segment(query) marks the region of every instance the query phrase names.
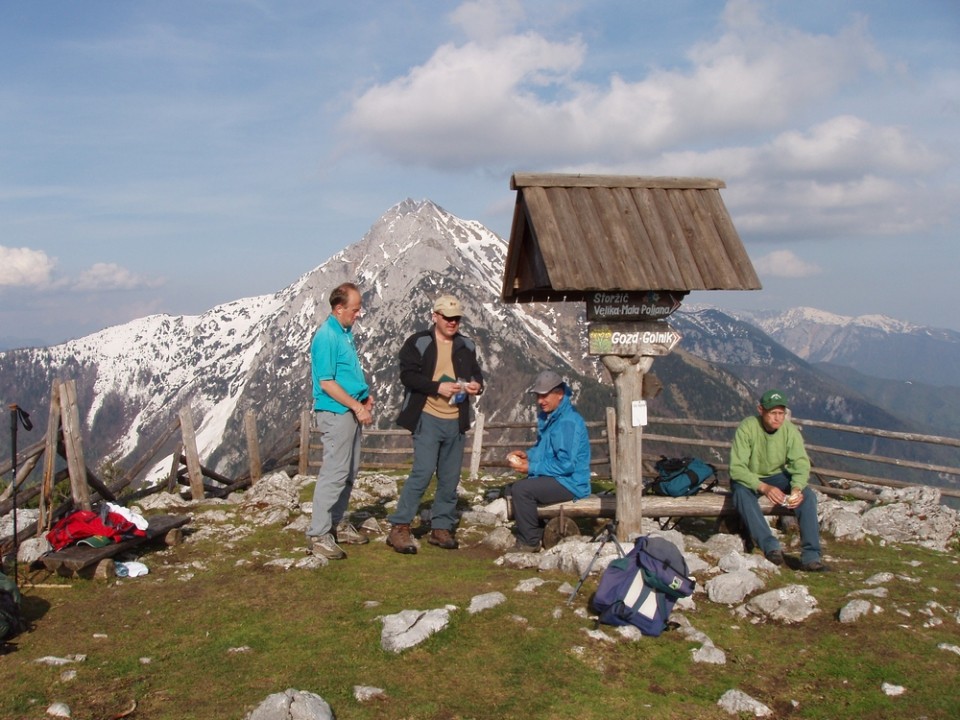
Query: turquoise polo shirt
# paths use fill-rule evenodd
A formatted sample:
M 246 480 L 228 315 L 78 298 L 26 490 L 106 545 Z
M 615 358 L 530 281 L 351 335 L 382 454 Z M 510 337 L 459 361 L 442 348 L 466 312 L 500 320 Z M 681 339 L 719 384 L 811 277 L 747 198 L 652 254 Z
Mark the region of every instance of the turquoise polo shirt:
M 321 387 L 321 380 L 335 380 L 345 392 L 358 401 L 364 401 L 369 396 L 369 387 L 364 377 L 355 346 L 351 328 L 343 328 L 332 313 L 323 325 L 315 332 L 311 345 L 311 360 L 314 407 L 315 411 L 326 411 L 342 414 L 350 409 L 330 397 Z

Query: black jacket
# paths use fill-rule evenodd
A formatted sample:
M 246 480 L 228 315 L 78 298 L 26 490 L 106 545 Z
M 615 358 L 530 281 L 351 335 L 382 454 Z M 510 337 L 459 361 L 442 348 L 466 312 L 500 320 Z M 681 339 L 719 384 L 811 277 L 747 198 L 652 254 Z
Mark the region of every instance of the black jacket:
M 439 382 L 432 379 L 436 368 L 437 355 L 434 327 L 409 336 L 399 351 L 400 378 L 405 390 L 403 401 L 396 423 L 414 433 L 428 396 L 438 395 Z M 474 380 L 483 384 L 483 375 L 477 359 L 475 342 L 458 333 L 453 337 L 452 362 L 457 379 Z M 470 395 L 459 406 L 459 426 L 461 432 L 466 432 L 470 427 L 471 422 Z

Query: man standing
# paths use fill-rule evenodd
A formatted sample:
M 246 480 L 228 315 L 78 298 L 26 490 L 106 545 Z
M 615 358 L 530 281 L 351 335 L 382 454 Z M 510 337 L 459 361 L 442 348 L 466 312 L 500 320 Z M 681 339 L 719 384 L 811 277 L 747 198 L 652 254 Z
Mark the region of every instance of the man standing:
M 398 553 L 415 554 L 418 549 L 410 534 L 410 523 L 418 511 L 420 501 L 434 474 L 437 478 L 437 488 L 431 512 L 431 531 L 427 542 L 444 549 L 455 549 L 459 546 L 455 538 L 457 486 L 460 480 L 466 433 L 470 426 L 470 398 L 483 392 L 483 378 L 473 341 L 458 332 L 463 314 L 459 300 L 450 295 L 443 295 L 433 304 L 433 327 L 416 333 L 407 338 L 399 352 L 400 378 L 406 393 L 396 422 L 413 433 L 414 456 L 411 472 L 403 486 L 395 512 L 387 518 L 392 525 L 386 542 Z
M 369 541 L 344 519 L 359 465 L 362 426 L 372 424 L 373 399 L 363 373 L 354 343 L 352 328 L 361 312 L 361 296 L 355 283 L 343 283 L 332 291 L 329 298 L 331 313 L 314 335 L 311 345 L 312 384 L 316 427 L 322 435 L 323 462 L 315 485 L 311 525 L 306 534 L 313 554 L 332 559 L 343 559 L 347 555 L 337 543 L 362 544 Z
M 758 415 L 745 418 L 736 430 L 731 449 L 729 470 L 734 505 L 753 539 L 769 561 L 777 565 L 785 563 L 782 550 L 759 506 L 758 497 L 763 494 L 774 504 L 793 509 L 799 525 L 802 547 L 800 566 L 803 571 L 820 572 L 828 570 L 821 557 L 816 494 L 808 486 L 811 465 L 799 429 L 786 417 L 787 397 L 780 390 L 769 390 L 763 394 L 757 407 Z
M 537 506 L 569 501 L 586 497 L 590 492 L 590 466 L 591 452 L 586 424 L 570 400 L 572 392 L 561 376 L 552 370 L 545 370 L 539 374 L 528 392 L 537 395 L 538 416 L 536 444 L 527 451 L 520 450 L 509 452 L 507 459 L 511 466 L 527 476 L 510 487 L 507 492 L 512 499 L 517 539 L 513 548 L 514 552 L 538 552 L 541 545 L 543 532 L 538 515 Z

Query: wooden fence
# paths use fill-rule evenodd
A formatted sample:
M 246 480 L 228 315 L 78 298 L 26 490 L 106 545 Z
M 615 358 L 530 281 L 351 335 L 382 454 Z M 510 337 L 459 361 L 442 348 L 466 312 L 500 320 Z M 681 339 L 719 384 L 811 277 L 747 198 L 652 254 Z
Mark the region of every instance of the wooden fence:
M 898 488 L 925 485 L 937 485 L 943 496 L 960 498 L 960 451 L 951 465 L 916 461 L 870 453 L 862 453 L 808 442 L 806 446 L 812 461 L 814 482 L 819 481 L 827 494 L 873 497 L 847 488 L 838 489 L 828 486 L 832 479 Z M 734 432 L 739 422 L 651 417 L 643 435 L 643 474 L 652 478 L 654 463 L 662 456 L 699 456 L 717 467 L 723 484 L 729 467 L 726 461 Z M 509 449 L 528 447 L 535 441 L 535 425 L 531 423 L 488 423 L 479 412 L 473 427 L 467 434 L 464 468 L 474 480 L 482 470 L 510 471 L 504 458 Z M 412 440 L 409 432 L 402 429 L 366 429 L 362 449 L 362 465 L 365 469 L 409 467 L 412 460 Z M 793 418 L 793 422 L 802 428 L 814 428 L 839 434 L 846 433 L 929 447 L 960 449 L 960 440 L 947 437 L 890 431 Z M 593 456 L 591 466 L 600 478 L 614 476 L 612 464 L 616 456 L 616 422 L 613 408 L 607 408 L 605 421 L 587 422 Z M 318 432 L 313 427 L 311 410 L 303 410 L 299 425 L 299 444 L 296 457 L 289 458 L 286 464 L 296 466 L 301 475 L 318 472 L 322 456 L 322 446 Z M 923 482 L 905 481 L 879 473 L 883 469 L 909 469 L 926 475 Z M 837 457 L 876 469 L 870 473 L 858 472 L 843 464 L 832 462 Z M 685 428 L 690 434 L 670 433 L 670 428 Z
M 262 463 L 254 410 L 246 410 L 244 421 L 249 471 L 231 479 L 203 465 L 197 451 L 195 432 L 190 408 L 183 407 L 142 458 L 109 484 L 100 480 L 85 463 L 80 435 L 81 426 L 73 381 L 53 383 L 47 437 L 18 453 L 18 475 L 0 497 L 0 516 L 13 508 L 12 489 L 17 486 L 16 506 L 24 507 L 39 500 L 40 522 L 19 532 L 16 542 L 40 532 L 73 508 L 89 508 L 94 500 L 114 500 L 137 479 L 155 456 L 179 433 L 166 481 L 125 494 L 124 501 L 180 485 L 189 486 L 192 497 L 222 496 L 256 482 L 265 468 L 288 467 L 306 475 L 318 472 L 322 456 L 322 445 L 309 408 L 303 411 L 289 443 L 271 453 Z M 956 451 L 960 446 L 959 439 L 820 422 L 793 418 L 801 428 L 832 433 L 846 433 L 929 448 L 949 453 L 950 463 L 907 460 L 917 452 L 900 452 L 900 457 L 840 449 L 843 443 L 828 445 L 806 442 L 813 464 L 813 475 L 827 494 L 876 499 L 876 493 L 855 488 L 831 486 L 831 481 L 846 481 L 884 487 L 937 486 L 946 498 L 960 498 L 960 465 Z M 721 484 L 726 484 L 727 457 L 736 422 L 651 417 L 643 435 L 643 475 L 653 478 L 653 465 L 661 455 L 673 456 L 698 455 L 718 468 Z M 492 423 L 479 414 L 468 435 L 464 469 L 475 479 L 482 470 L 512 475 L 504 457 L 509 449 L 529 447 L 535 440 L 535 423 Z M 365 429 L 361 464 L 365 468 L 409 468 L 412 458 L 411 433 L 401 429 Z M 604 421 L 587 422 L 593 456 L 591 464 L 598 480 L 613 477 L 616 454 L 616 422 L 613 408 L 607 408 Z M 54 508 L 56 484 L 69 479 L 71 496 Z M 879 474 L 882 469 L 924 476 L 920 481 L 909 481 Z M 41 481 L 26 487 L 25 480 L 44 458 Z M 0 538 L 0 552 L 7 551 L 15 538 Z M 55 472 L 55 457 L 64 457 L 67 467 Z M 0 463 L 0 477 L 11 470 L 11 463 Z M 852 470 L 851 466 L 870 468 L 871 472 Z

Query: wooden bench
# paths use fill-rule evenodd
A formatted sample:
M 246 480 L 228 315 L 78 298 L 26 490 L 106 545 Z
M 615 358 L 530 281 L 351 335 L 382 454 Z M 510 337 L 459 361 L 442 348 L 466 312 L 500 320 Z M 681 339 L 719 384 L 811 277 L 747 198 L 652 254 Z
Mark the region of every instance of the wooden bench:
M 644 495 L 642 501 L 642 515 L 646 517 L 726 517 L 738 515 L 732 500 L 732 494 L 728 491 L 715 491 L 679 498 L 655 495 Z M 616 496 L 612 494 L 592 495 L 576 501 L 538 507 L 538 517 L 549 519 L 562 516 L 574 518 L 579 517 L 607 517 L 612 518 L 616 516 Z M 759 497 L 760 508 L 765 515 L 793 515 L 792 510 L 779 505 L 775 505 L 765 497 Z
M 545 547 L 550 547 L 563 538 L 581 534 L 574 518 L 616 518 L 616 496 L 611 494 L 589 496 L 579 500 L 538 507 L 538 516 L 547 521 L 544 531 L 543 542 Z M 642 501 L 642 513 L 643 517 L 662 518 L 703 517 L 725 519 L 739 516 L 732 502 L 732 494 L 727 490 L 716 490 L 679 498 L 654 495 L 644 495 Z M 766 515 L 779 516 L 794 514 L 792 510 L 779 505 L 775 505 L 765 497 L 759 497 L 760 510 Z M 513 508 L 511 499 L 507 497 L 508 519 L 513 519 Z
M 93 547 L 82 545 L 72 545 L 62 550 L 46 554 L 41 559 L 46 569 L 65 577 L 115 577 L 115 564 L 112 558 L 125 551 L 146 543 L 162 540 L 169 545 L 177 545 L 182 539 L 180 528 L 189 522 L 191 516 L 181 515 L 157 515 L 149 518 L 145 536 L 131 539 L 101 547 Z

